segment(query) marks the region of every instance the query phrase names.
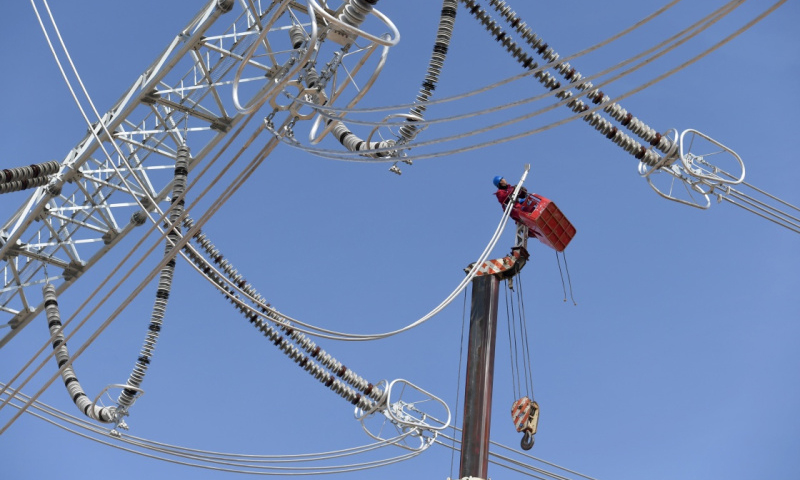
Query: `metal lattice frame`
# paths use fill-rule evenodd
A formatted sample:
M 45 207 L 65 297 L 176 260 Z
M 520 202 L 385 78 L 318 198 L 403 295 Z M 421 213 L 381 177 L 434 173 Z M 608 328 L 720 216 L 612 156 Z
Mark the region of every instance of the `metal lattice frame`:
M 171 190 L 172 174 L 178 149 L 190 132 L 193 155 L 189 170 L 211 154 L 229 132 L 248 115 L 236 109 L 230 97 L 234 84 L 245 85 L 255 98 L 272 88 L 276 67 L 291 61 L 298 51 L 284 45 L 272 45 L 270 37 L 259 35 L 263 25 L 280 16 L 290 22 L 308 12 L 307 7 L 296 2 L 266 2 L 240 1 L 241 15 L 222 19 L 234 2 L 214 0 L 198 14 L 121 98 L 68 154 L 48 186 L 37 190 L 0 230 L 0 254 L 3 284 L 0 290 L 0 315 L 5 317 L 11 329 L 0 341 L 1 348 L 43 309 L 40 290 L 47 277 L 60 294 L 136 227 L 148 219 L 142 207 L 149 211 L 165 200 Z M 260 57 L 245 55 L 257 46 L 269 53 Z M 244 72 L 239 67 L 244 59 L 247 63 Z

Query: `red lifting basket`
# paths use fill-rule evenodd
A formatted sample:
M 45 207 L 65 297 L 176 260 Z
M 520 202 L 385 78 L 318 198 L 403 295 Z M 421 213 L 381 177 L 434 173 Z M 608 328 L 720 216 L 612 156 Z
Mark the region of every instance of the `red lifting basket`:
M 537 194 L 530 194 L 523 203 L 519 214 L 521 222 L 529 227 L 529 235 L 537 238 L 543 243 L 559 252 L 563 251 L 575 235 L 576 229 L 556 205 L 550 200 Z

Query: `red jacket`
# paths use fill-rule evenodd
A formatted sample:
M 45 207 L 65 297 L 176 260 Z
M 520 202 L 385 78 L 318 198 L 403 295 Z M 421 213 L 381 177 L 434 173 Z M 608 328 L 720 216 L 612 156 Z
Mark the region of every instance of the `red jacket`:
M 495 194 L 504 211 L 506 209 L 507 203 L 514 191 L 515 186 L 511 185 L 507 185 L 505 189 L 499 187 Z M 512 208 L 510 215 L 510 217 L 516 221 L 519 220 L 519 216 L 521 208 L 521 204 L 519 202 L 515 202 L 515 204 Z

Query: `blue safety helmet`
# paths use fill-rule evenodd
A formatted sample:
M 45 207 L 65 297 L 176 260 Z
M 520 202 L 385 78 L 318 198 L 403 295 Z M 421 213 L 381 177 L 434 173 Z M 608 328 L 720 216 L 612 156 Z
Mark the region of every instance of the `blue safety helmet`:
M 500 181 L 504 178 L 501 176 L 495 176 L 493 180 L 493 183 L 495 187 L 499 187 L 499 185 Z

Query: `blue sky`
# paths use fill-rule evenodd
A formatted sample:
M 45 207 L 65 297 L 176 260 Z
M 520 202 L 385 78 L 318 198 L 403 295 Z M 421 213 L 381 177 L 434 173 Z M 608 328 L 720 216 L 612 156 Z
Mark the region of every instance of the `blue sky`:
M 800 468 L 800 386 L 800 324 L 798 235 L 723 202 L 702 211 L 660 199 L 636 172 L 637 161 L 579 120 L 513 141 L 462 153 L 415 161 L 398 178 L 385 165 L 323 159 L 282 144 L 203 230 L 279 311 L 306 322 L 347 333 L 379 333 L 406 326 L 432 309 L 463 279 L 463 268 L 478 257 L 501 217 L 490 180 L 497 174 L 518 179 L 526 162 L 532 165 L 526 186 L 556 202 L 579 231 L 566 252 L 577 306 L 566 301 L 553 251 L 534 244 L 522 281 L 532 353 L 533 380 L 541 414 L 533 455 L 599 479 L 678 478 L 792 478 Z M 179 262 L 163 331 L 139 401 L 128 419 L 132 435 L 196 449 L 263 455 L 332 451 L 370 443 L 347 404 L 295 367 L 184 262 Z M 797 2 L 788 2 L 759 24 L 693 65 L 620 103 L 656 130 L 696 128 L 736 151 L 745 161 L 748 182 L 798 206 L 795 115 L 800 99 L 793 85 L 800 68 Z M 87 130 L 59 74 L 29 3 L 13 2 L 0 19 L 4 63 L 3 168 L 63 158 Z M 86 86 L 101 112 L 109 108 L 204 3 L 140 1 L 135 4 L 93 1 L 51 7 Z M 2 478 L 36 479 L 55 472 L 65 478 L 234 478 L 234 474 L 183 467 L 124 452 L 78 437 L 25 414 L 0 437 Z M 459 408 L 459 357 L 464 296 L 431 321 L 397 337 L 366 343 L 318 341 L 326 350 L 371 382 L 404 378 Z M 518 14 L 564 57 L 605 40 L 663 6 L 663 2 L 513 2 Z M 403 35 L 362 107 L 412 103 L 422 79 L 435 32 L 440 1 L 378 2 Z M 450 97 L 522 73 L 520 68 L 461 6 L 450 52 L 434 98 Z M 136 358 L 149 318 L 155 285 L 150 285 L 74 364 L 90 398 L 108 384 L 124 382 Z M 571 62 L 583 75 L 595 74 L 671 36 L 724 3 L 682 2 L 639 31 Z M 656 62 L 603 88 L 610 96 L 621 95 L 702 52 L 762 12 L 772 3 L 749 1 L 701 35 Z M 492 439 L 515 448 L 520 440 L 509 419 L 512 393 L 504 316 L 498 334 Z M 445 478 L 453 475 L 450 451 L 436 445 L 415 459 L 375 471 L 338 475 L 350 478 Z M 43 318 L 38 318 L 0 352 L 0 381 L 7 382 L 48 338 Z M 538 95 L 544 91 L 538 83 L 523 79 L 476 97 L 454 101 L 432 111 L 445 116 Z M 115 251 L 59 300 L 67 315 L 125 252 Z M 431 125 L 418 140 L 438 139 L 511 114 L 503 112 L 463 127 L 454 122 Z M 564 108 L 483 137 L 487 139 L 535 129 L 568 116 Z M 39 398 L 53 407 L 78 414 L 58 380 Z M 26 200 L 25 194 L 9 194 L 0 201 L 0 212 L 7 217 Z M 23 390 L 34 394 L 56 370 L 53 361 Z M 504 256 L 514 240 L 509 226 L 493 256 Z M 523 478 L 519 474 L 490 465 L 491 478 Z M 513 111 L 516 116 L 553 103 L 546 98 Z M 89 323 L 98 327 L 113 304 Z M 15 411 L 4 408 L 0 420 L 4 425 Z

